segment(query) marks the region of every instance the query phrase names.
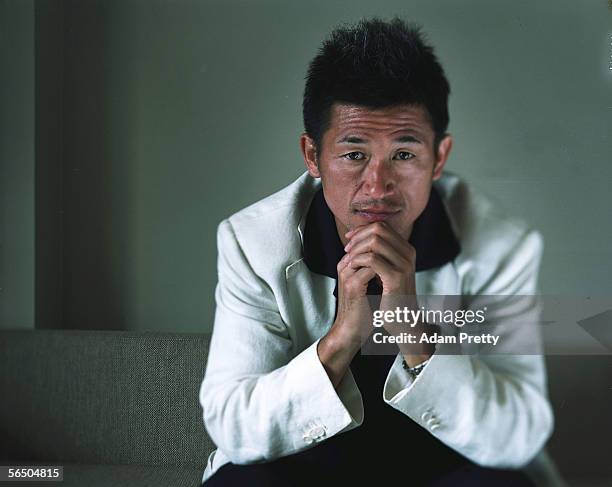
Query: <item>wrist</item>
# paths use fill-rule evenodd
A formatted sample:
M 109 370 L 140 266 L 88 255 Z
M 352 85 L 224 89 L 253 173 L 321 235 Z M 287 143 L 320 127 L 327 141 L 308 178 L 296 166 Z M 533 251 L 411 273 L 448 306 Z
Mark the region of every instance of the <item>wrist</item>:
M 321 359 L 330 362 L 334 358 L 343 358 L 348 357 L 350 361 L 356 352 L 359 350 L 361 345 L 359 337 L 353 337 L 347 334 L 333 326 L 328 332 L 320 341 L 317 350 Z
M 317 353 L 320 361 L 334 387 L 337 387 L 345 373 L 356 352 L 348 346 L 335 334 L 332 329 L 324 337 L 319 340 L 317 347 Z
M 402 353 L 403 360 L 409 368 L 416 367 L 425 362 L 431 358 L 433 354 L 434 353 L 412 354 L 406 354 Z

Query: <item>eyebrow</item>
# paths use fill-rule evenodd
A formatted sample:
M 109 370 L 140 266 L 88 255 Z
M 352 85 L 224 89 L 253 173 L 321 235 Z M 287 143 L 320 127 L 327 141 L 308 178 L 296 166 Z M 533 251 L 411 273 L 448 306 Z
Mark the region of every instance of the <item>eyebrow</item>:
M 342 143 L 355 144 L 363 144 L 367 143 L 367 140 L 357 136 L 351 135 L 347 135 L 338 140 L 337 139 L 337 143 L 342 144 Z M 411 135 L 403 135 L 394 139 L 394 142 L 401 143 L 409 143 L 422 144 L 422 141 Z

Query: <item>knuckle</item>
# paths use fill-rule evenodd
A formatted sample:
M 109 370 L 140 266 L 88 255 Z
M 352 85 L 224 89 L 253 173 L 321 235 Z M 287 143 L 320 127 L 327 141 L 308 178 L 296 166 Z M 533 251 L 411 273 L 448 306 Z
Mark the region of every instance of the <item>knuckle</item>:
M 374 233 L 375 235 L 379 235 L 383 232 L 385 227 L 384 226 L 383 222 L 375 222 L 373 226 Z
M 359 285 L 359 283 L 354 280 L 351 280 L 347 283 L 346 288 L 346 289 L 350 295 L 354 294 L 358 291 Z
M 382 241 L 382 238 L 378 235 L 374 235 L 370 238 L 369 245 L 370 250 L 376 250 L 376 251 L 380 250 L 380 246 Z

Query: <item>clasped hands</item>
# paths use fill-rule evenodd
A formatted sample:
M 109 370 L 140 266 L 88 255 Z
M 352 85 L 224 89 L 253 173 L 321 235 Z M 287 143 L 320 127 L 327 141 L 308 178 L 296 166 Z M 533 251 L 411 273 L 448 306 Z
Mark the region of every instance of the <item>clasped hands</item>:
M 364 315 L 366 304 L 367 283 L 374 278 L 379 280 L 383 288 L 379 309 L 383 311 L 393 310 L 398 306 L 417 307 L 415 274 L 416 262 L 416 251 L 410 243 L 385 222 L 377 222 L 354 228 L 344 235 L 349 240 L 344 249 L 346 253 L 338 264 L 339 293 L 339 317 L 359 314 L 362 325 Z M 400 346 L 399 347 L 407 363 L 411 367 L 417 365 L 430 357 L 433 350 L 428 347 L 419 348 L 414 345 Z M 406 329 L 391 323 L 383 325 L 386 331 L 392 335 L 397 335 Z M 420 328 L 416 328 L 411 331 L 415 332 Z M 348 308 L 360 308 L 358 310 Z

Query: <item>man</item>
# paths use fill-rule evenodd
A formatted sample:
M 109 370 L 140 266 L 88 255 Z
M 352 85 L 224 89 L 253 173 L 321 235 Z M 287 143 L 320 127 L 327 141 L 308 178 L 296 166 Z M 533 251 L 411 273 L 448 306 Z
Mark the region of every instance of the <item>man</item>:
M 443 355 L 427 344 L 417 350 L 399 344 L 394 355 L 361 355 L 365 295 L 378 295 L 381 310 L 394 298 L 428 295 L 460 295 L 468 304 L 477 295 L 526 295 L 535 293 L 542 238 L 519 221 L 504 216 L 454 175 L 442 174 L 453 144 L 447 132 L 449 83 L 430 46 L 425 44 L 419 31 L 396 19 L 388 23 L 376 19 L 336 29 L 310 64 L 303 101 L 305 131 L 300 141 L 307 172 L 285 189 L 225 219 L 218 228 L 218 268 L 217 305 L 207 370 L 199 393 L 205 425 L 218 450 L 211 454 L 204 476 L 205 485 L 307 485 L 359 480 L 367 471 L 384 484 L 404 479 L 411 484 L 456 485 L 463 481 L 515 485 L 530 485 L 517 469 L 528 463 L 544 445 L 552 430 L 553 419 L 546 393 L 545 369 L 540 355 Z

